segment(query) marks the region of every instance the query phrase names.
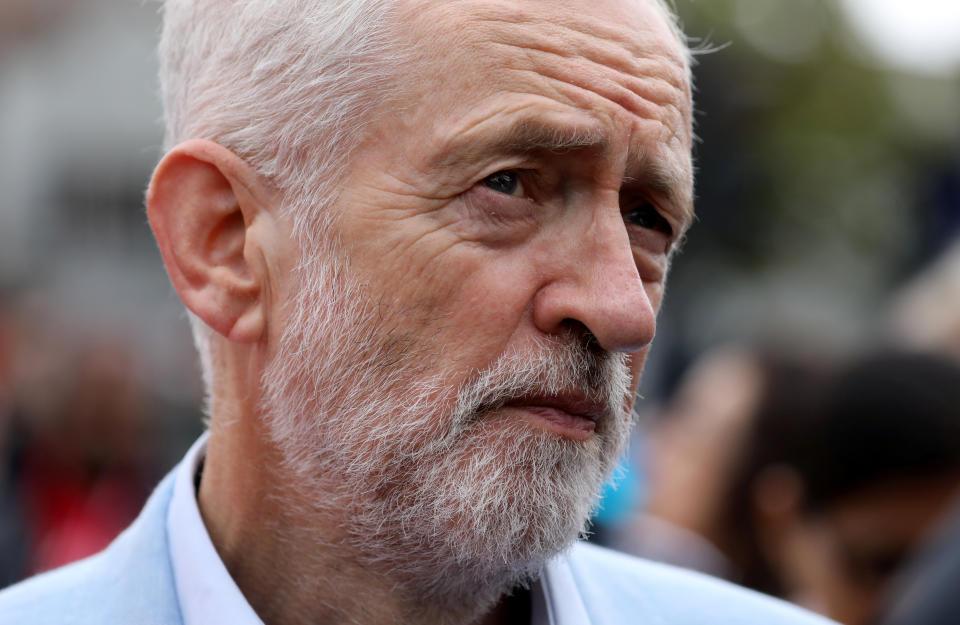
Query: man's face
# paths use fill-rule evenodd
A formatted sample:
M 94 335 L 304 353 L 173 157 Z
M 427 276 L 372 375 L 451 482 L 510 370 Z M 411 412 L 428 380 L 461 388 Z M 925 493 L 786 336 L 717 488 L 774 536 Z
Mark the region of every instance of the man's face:
M 400 93 L 370 127 L 347 172 L 335 212 L 335 242 L 307 254 L 294 321 L 288 321 L 279 351 L 266 375 L 275 439 L 285 442 L 302 475 L 337 475 L 347 496 L 337 500 L 349 516 L 356 543 L 381 565 L 396 551 L 398 565 L 436 594 L 457 584 L 460 592 L 495 574 L 527 574 L 576 535 L 600 486 L 622 451 L 631 422 L 630 409 L 663 291 L 670 250 L 688 224 L 691 192 L 689 94 L 681 53 L 662 17 L 644 2 L 470 2 L 410 3 L 401 17 L 413 57 L 397 80 Z
M 633 391 L 637 385 L 663 292 L 669 252 L 689 221 L 691 195 L 689 94 L 679 48 L 656 10 L 640 0 L 573 2 L 465 2 L 415 3 L 409 8 L 409 42 L 416 59 L 398 82 L 403 95 L 384 111 L 353 159 L 339 207 L 344 213 L 338 228 L 353 271 L 365 283 L 397 341 L 433 346 L 433 365 L 455 385 L 505 352 L 569 328 L 590 332 L 604 350 L 629 354 Z M 518 409 L 513 416 L 577 439 L 581 434 Z

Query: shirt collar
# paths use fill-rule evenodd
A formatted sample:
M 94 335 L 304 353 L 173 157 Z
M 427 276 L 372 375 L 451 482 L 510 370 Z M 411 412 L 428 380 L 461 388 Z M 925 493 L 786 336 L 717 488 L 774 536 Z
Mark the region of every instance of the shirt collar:
M 176 470 L 174 489 L 168 513 L 167 523 L 173 572 L 184 625 L 209 625 L 215 623 L 229 623 L 233 625 L 263 625 L 262 621 L 253 610 L 234 581 L 214 548 L 202 519 L 197 502 L 196 477 L 205 457 L 209 432 L 205 432 L 192 446 Z M 549 561 L 542 571 L 541 581 L 531 586 L 533 612 L 530 625 L 591 625 L 576 584 L 564 554 Z
M 537 622 L 537 607 L 533 609 L 532 625 L 563 625 L 590 625 L 590 620 L 565 553 L 550 560 L 542 571 L 540 582 L 532 587 L 534 606 L 541 601 L 545 609 L 547 619 Z
M 208 625 L 216 623 L 229 623 L 233 625 L 263 625 L 262 621 L 253 610 L 234 581 L 214 548 L 200 514 L 196 496 L 195 479 L 206 453 L 208 433 L 204 433 L 191 448 L 176 470 L 174 489 L 167 519 L 172 567 L 184 625 Z

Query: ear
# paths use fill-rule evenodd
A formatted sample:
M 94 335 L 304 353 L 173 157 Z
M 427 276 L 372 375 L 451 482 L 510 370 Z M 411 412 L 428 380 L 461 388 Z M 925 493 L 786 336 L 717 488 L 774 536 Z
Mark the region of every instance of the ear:
M 265 311 L 266 273 L 258 263 L 262 255 L 252 228 L 263 217 L 265 192 L 257 174 L 240 158 L 225 148 L 209 141 L 191 140 L 176 146 L 159 163 L 153 175 L 147 194 L 147 214 L 172 284 L 187 308 L 218 333 L 235 342 L 256 342 L 265 331 Z

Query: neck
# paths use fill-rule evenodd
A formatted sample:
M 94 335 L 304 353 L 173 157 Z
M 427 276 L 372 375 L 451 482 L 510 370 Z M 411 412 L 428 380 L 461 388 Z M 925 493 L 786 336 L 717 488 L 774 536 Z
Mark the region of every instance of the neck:
M 283 468 L 280 453 L 269 443 L 270 437 L 256 411 L 248 406 L 220 401 L 214 404 L 211 433 L 198 497 L 201 514 L 217 552 L 250 605 L 267 625 L 327 623 L 376 625 L 402 622 L 412 624 L 476 623 L 486 625 L 528 622 L 528 611 L 518 610 L 516 602 L 501 598 L 497 603 L 477 605 L 455 599 L 426 601 L 412 594 L 391 570 L 361 564 L 349 546 L 343 528 L 342 507 L 334 504 L 336 484 L 327 484 L 322 491 L 331 493 L 330 505 L 317 507 L 315 493 L 298 492 Z M 227 397 L 243 397 L 235 394 L 222 394 Z

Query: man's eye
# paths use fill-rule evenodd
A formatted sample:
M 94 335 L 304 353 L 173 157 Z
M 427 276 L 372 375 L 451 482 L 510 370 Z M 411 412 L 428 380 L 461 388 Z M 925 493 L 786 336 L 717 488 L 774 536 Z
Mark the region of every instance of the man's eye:
M 518 172 L 514 170 L 505 170 L 494 173 L 482 180 L 483 185 L 495 191 L 509 195 L 517 195 L 523 191 Z
M 673 231 L 670 224 L 652 204 L 646 203 L 630 209 L 624 214 L 624 218 L 627 223 L 641 228 L 654 230 L 671 236 Z

